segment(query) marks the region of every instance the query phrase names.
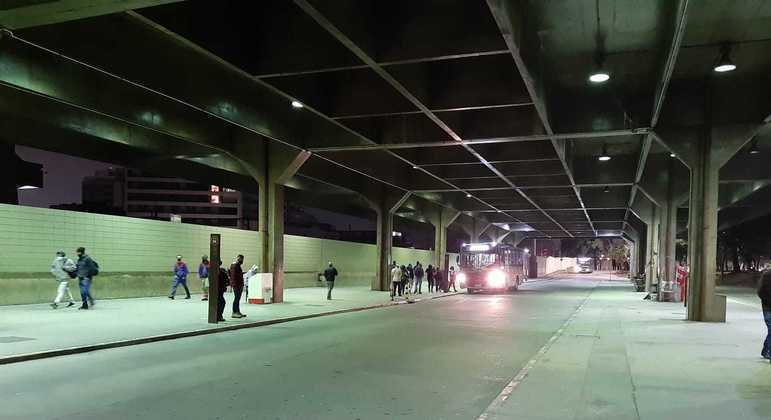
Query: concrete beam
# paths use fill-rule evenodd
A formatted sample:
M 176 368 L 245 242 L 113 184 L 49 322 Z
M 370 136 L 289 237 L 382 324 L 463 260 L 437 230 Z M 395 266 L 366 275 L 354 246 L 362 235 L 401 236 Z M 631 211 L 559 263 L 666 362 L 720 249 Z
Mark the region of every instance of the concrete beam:
M 183 0 L 58 0 L 48 1 L 25 0 L 13 3 L 17 6 L 0 11 L 0 26 L 13 30 L 52 24 L 121 12 L 129 10 L 178 2 Z

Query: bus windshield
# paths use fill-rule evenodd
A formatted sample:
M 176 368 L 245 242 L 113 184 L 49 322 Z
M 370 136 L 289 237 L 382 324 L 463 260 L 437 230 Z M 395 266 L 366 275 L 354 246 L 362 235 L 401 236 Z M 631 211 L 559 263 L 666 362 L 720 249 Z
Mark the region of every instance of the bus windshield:
M 461 266 L 471 267 L 476 269 L 480 269 L 491 265 L 499 261 L 498 255 L 493 253 L 461 253 Z

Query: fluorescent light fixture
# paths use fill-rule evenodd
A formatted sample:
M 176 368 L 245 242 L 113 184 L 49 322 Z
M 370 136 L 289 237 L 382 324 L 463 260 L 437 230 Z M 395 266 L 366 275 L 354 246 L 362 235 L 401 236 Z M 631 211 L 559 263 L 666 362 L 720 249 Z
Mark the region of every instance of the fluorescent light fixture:
M 736 65 L 734 65 L 730 58 L 730 44 L 724 44 L 721 48 L 721 54 L 720 58 L 718 62 L 713 69 L 716 72 L 721 73 L 728 72 L 732 71 L 736 69 Z
M 606 82 L 610 79 L 610 75 L 605 71 L 601 69 L 599 69 L 593 73 L 589 76 L 589 81 L 593 83 L 597 83 L 597 84 Z
M 599 161 L 604 162 L 611 160 L 612 158 L 607 152 L 607 145 L 605 144 L 603 144 L 602 152 L 600 156 L 598 158 Z
M 610 190 L 609 186 L 605 186 L 603 190 L 603 192 L 608 193 L 606 192 L 610 192 Z
M 417 165 L 413 165 L 412 168 L 415 169 L 419 169 L 419 168 Z
M 296 100 L 294 100 L 291 102 L 291 106 L 296 109 L 300 109 L 304 107 L 304 105 L 300 102 Z
M 760 151 L 757 146 L 757 139 L 756 139 L 754 140 L 753 140 L 750 147 L 748 151 L 748 153 L 752 155 L 758 154 L 761 152 Z
M 38 189 L 39 187 L 31 185 L 23 185 L 16 188 L 19 190 L 29 190 Z

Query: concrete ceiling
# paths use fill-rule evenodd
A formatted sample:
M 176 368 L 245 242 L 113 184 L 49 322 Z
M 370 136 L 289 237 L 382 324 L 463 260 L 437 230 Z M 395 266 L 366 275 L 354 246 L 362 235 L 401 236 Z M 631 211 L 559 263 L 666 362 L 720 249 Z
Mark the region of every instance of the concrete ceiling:
M 376 183 L 494 222 L 528 227 L 530 235 L 548 237 L 619 235 L 628 229 L 640 230 L 641 222 L 630 208 L 639 200 L 657 201 L 657 174 L 664 165 L 687 179 L 688 168 L 679 157 L 672 158 L 661 127 L 692 127 L 703 123 L 704 90 L 710 89 L 716 122 L 761 124 L 771 112 L 771 5 L 768 1 L 604 0 L 391 0 L 190 0 L 113 14 L 83 12 L 67 23 L 57 14 L 31 13 L 24 4 L 0 12 L 0 23 L 15 30 L 13 39 L 0 42 L 9 74 L 0 77 L 6 97 L 26 101 L 27 111 L 5 104 L 2 117 L 44 122 L 49 129 L 110 140 L 105 133 L 124 133 L 112 143 L 165 157 L 219 155 L 235 142 L 270 141 L 314 153 L 299 173 L 308 178 L 354 190 L 364 183 Z M 754 171 L 741 163 L 729 162 L 726 177 L 738 184 L 771 177 L 760 164 Z M 732 44 L 732 58 L 740 70 L 711 78 L 711 70 L 725 42 Z M 610 83 L 592 86 L 586 79 L 600 57 L 612 76 Z M 64 119 L 33 112 L 39 102 Z M 78 61 L 62 63 L 50 54 L 60 52 Z M 36 68 L 51 72 L 32 78 L 23 76 Z M 614 158 L 608 162 L 597 162 L 603 148 Z M 307 106 L 295 111 L 288 104 L 294 98 Z M 44 142 L 33 136 L 26 144 Z M 762 136 L 761 148 L 771 148 Z

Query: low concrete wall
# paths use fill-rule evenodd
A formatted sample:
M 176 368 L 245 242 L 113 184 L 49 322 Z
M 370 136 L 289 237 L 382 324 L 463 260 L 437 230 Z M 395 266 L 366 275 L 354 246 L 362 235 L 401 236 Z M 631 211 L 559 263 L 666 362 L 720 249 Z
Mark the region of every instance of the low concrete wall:
M 208 253 L 209 235 L 216 232 L 222 235 L 222 260 L 228 265 L 238 253 L 244 254 L 246 268 L 259 263 L 262 237 L 258 232 L 160 221 L 0 204 L 0 305 L 51 302 L 55 295 L 57 283 L 47 271 L 56 251 L 63 250 L 73 259 L 76 247 L 85 246 L 88 252 L 100 265 L 101 273 L 94 281 L 93 288 L 96 298 L 114 298 L 162 296 L 168 293 L 172 283 L 171 270 L 176 254 L 184 255 L 191 272 L 188 283 L 192 290 L 201 291 L 196 274 L 200 256 Z M 285 288 L 322 286 L 317 274 L 333 261 L 340 273 L 338 286 L 370 286 L 377 272 L 376 245 L 285 235 Z M 433 251 L 393 248 L 393 259 L 405 264 L 420 261 L 425 265 L 432 263 Z M 70 283 L 74 295 L 78 295 L 76 279 Z
M 548 275 L 560 271 L 572 271 L 576 264 L 576 258 L 541 257 L 537 257 L 538 269 L 538 276 Z

